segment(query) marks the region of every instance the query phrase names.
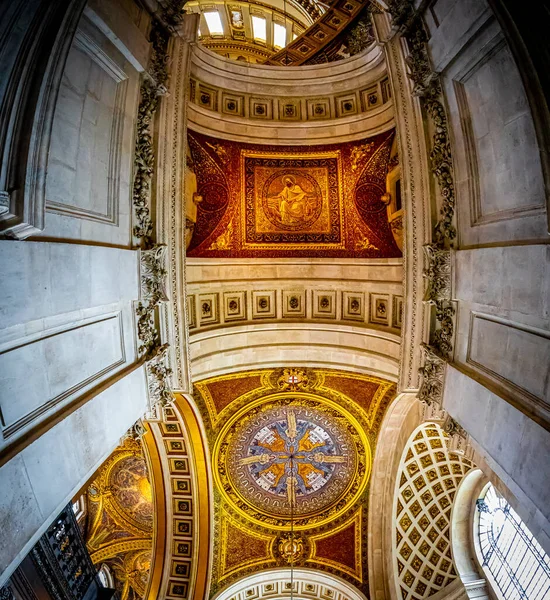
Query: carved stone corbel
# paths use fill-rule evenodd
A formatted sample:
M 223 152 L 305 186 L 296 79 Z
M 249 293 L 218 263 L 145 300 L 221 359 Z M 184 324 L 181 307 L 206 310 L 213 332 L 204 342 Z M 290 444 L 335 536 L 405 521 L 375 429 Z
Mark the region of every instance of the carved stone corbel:
M 451 416 L 446 413 L 445 419 L 443 424 L 443 428 L 448 437 L 447 440 L 447 445 L 449 452 L 461 455 L 470 459 L 474 451 L 469 442 L 469 437 L 467 433 Z
M 141 419 L 138 419 L 128 430 L 122 437 L 120 441 L 120 445 L 124 444 L 125 441 L 129 439 L 134 441 L 140 442 L 142 437 L 146 432 L 146 430 Z

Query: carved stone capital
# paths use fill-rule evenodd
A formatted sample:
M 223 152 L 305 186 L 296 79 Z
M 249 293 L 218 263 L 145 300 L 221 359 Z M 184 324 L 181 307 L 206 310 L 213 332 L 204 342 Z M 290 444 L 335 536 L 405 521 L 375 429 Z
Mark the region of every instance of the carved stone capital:
M 149 303 L 150 305 L 155 306 L 160 302 L 168 301 L 166 260 L 167 258 L 167 245 L 158 244 L 147 250 L 141 250 L 140 255 L 140 277 L 141 299 Z
M 139 443 L 142 437 L 146 432 L 146 430 L 141 419 L 138 419 L 128 430 L 121 439 L 120 443 L 121 445 L 127 440 L 133 440 Z
M 469 437 L 467 432 L 449 415 L 447 413 L 443 424 L 443 428 L 448 437 L 447 446 L 449 451 L 470 458 L 473 452 L 473 450 L 469 443 Z

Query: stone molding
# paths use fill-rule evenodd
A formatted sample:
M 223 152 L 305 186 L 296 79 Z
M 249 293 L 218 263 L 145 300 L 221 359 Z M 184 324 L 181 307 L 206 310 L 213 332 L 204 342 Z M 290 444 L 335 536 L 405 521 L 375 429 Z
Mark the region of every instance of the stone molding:
M 259 600 L 270 598 L 292 598 L 309 599 L 326 598 L 332 600 L 365 600 L 365 596 L 356 588 L 341 579 L 315 569 L 301 568 L 293 568 L 293 584 L 291 584 L 290 568 L 278 568 L 274 569 L 266 569 L 261 572 L 239 580 L 217 594 L 213 600 L 245 600 L 250 597 Z
M 66 61 L 86 0 L 72 0 L 68 2 L 57 0 L 37 2 L 30 9 L 24 0 L 18 0 L 0 10 L 0 18 L 6 21 L 6 28 L 0 48 L 3 58 L 8 85 L 0 100 L 0 113 L 2 117 L 0 128 L 0 154 L 1 158 L 0 175 L 0 194 L 2 198 L 0 213 L 0 236 L 18 239 L 24 239 L 43 230 L 45 221 L 45 206 L 46 170 L 51 134 L 58 94 Z
M 256 141 L 263 144 L 268 137 L 274 144 L 331 143 L 360 139 L 391 129 L 394 122 L 390 83 L 386 73 L 384 55 L 379 47 L 374 47 L 351 58 L 334 63 L 301 67 L 299 73 L 285 67 L 244 64 L 226 59 L 197 44 L 192 48 L 189 117 L 190 127 L 202 133 L 236 141 Z
M 473 452 L 466 431 L 442 408 L 445 372 L 448 361 L 452 360 L 456 310 L 453 300 L 453 245 L 456 234 L 454 223 L 455 196 L 450 137 L 443 93 L 438 74 L 433 70 L 427 46 L 427 34 L 420 10 L 416 8 L 413 0 L 393 0 L 388 3 L 388 10 L 392 20 L 392 29 L 386 43 L 388 49 L 395 47 L 397 39 L 404 38 L 407 44 L 408 54 L 405 59 L 412 86 L 412 95 L 417 97 L 428 120 L 425 126 L 431 134 L 431 146 L 429 150 L 429 168 L 437 184 L 436 204 L 439 208 L 439 217 L 433 229 L 431 243 L 423 245 L 425 267 L 423 273 L 426 283 L 423 301 L 431 310 L 434 320 L 430 328 L 429 344 L 420 343 L 423 353 L 423 365 L 419 370 L 421 381 L 419 396 L 424 405 L 424 419 L 439 421 L 449 437 L 449 448 L 454 452 L 468 456 Z M 406 307 L 404 332 L 408 330 L 407 323 L 409 315 L 414 319 L 419 306 L 408 303 Z M 403 352 L 414 353 L 418 346 L 409 342 L 405 333 Z M 396 61 L 392 61 L 390 51 L 388 65 L 396 71 Z M 417 207 L 412 203 L 411 215 L 414 222 Z M 403 93 L 404 81 L 399 81 L 399 92 Z M 403 159 L 403 172 L 407 174 L 405 158 Z M 410 293 L 405 281 L 405 296 Z M 415 237 L 415 227 L 409 229 Z M 430 214 L 429 210 L 424 215 L 424 220 Z M 410 145 L 411 140 L 406 138 L 406 144 Z M 399 127 L 407 135 L 407 129 Z M 417 266 L 420 259 L 417 254 L 416 259 Z M 407 365 L 402 360 L 402 369 Z M 395 105 L 399 108 L 397 97 Z
M 425 274 L 428 280 L 428 291 L 429 301 L 434 307 L 436 324 L 431 333 L 431 342 L 443 357 L 451 357 L 453 349 L 453 337 L 455 326 L 455 309 L 451 302 L 451 258 L 444 258 L 452 245 L 456 235 L 456 230 L 454 225 L 455 193 L 449 128 L 442 88 L 438 74 L 433 71 L 427 45 L 428 36 L 420 12 L 415 9 L 413 0 L 394 0 L 388 4 L 393 21 L 394 31 L 406 40 L 409 54 L 406 58 L 413 87 L 413 94 L 419 97 L 424 110 L 429 117 L 428 130 L 432 132 L 432 142 L 429 156 L 432 175 L 438 183 L 438 196 L 436 201 L 439 206 L 439 218 L 433 229 L 433 243 L 425 250 L 430 264 Z
M 421 344 L 424 342 L 429 320 L 429 308 L 424 302 L 424 290 L 422 285 L 423 267 L 423 246 L 430 242 L 430 183 L 428 179 L 428 151 L 425 144 L 425 132 L 420 103 L 418 98 L 410 94 L 410 87 L 407 78 L 407 65 L 400 38 L 392 32 L 388 13 L 375 13 L 373 17 L 376 34 L 385 51 L 388 70 L 393 86 L 393 97 L 401 167 L 403 193 L 405 205 L 404 213 L 406 236 L 404 247 L 403 295 L 404 299 L 404 313 L 399 390 L 415 392 L 419 389 L 419 369 L 421 365 Z
M 191 381 L 188 336 L 188 317 L 186 309 L 185 236 L 185 216 L 181 209 L 181 200 L 184 196 L 184 176 L 186 165 L 187 127 L 187 103 L 189 83 L 191 48 L 196 38 L 198 14 L 190 14 L 185 16 L 176 35 L 170 39 L 168 47 L 170 66 L 170 77 L 167 83 L 168 93 L 161 104 L 156 125 L 159 137 L 164 140 L 163 149 L 158 158 L 158 168 L 155 174 L 157 198 L 156 208 L 157 234 L 158 242 L 167 245 L 167 270 L 169 302 L 164 304 L 160 312 L 160 324 L 164 337 L 170 340 L 171 345 L 166 357 L 171 371 L 171 387 L 175 390 L 190 392 Z

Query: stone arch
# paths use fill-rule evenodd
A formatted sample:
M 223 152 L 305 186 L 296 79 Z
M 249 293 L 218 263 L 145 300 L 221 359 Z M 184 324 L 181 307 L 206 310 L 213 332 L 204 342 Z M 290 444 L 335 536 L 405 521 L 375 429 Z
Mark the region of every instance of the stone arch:
M 315 569 L 305 568 L 293 569 L 292 580 L 291 584 L 291 572 L 289 568 L 281 568 L 277 569 L 266 569 L 261 572 L 241 579 L 219 592 L 212 600 L 246 600 L 246 598 L 254 598 L 260 600 L 267 598 L 290 598 L 292 592 L 292 597 L 297 600 L 328 598 L 332 600 L 366 600 L 365 596 L 355 587 L 336 576 Z
M 473 466 L 472 462 L 459 454 L 449 450 L 449 438 L 439 424 L 427 421 L 414 430 L 404 448 L 399 465 L 392 504 L 392 549 L 393 577 L 400 596 L 405 600 L 421 600 L 428 596 L 433 596 L 452 586 L 454 591 L 457 584 L 457 574 L 451 549 L 451 513 L 460 483 Z
M 474 469 L 463 478 L 456 495 L 451 517 L 451 542 L 455 568 L 469 598 L 488 598 L 486 580 L 480 572 L 474 546 L 473 533 L 475 503 L 481 492 L 488 483 L 488 479 L 480 469 Z
M 376 451 L 371 478 L 371 491 L 368 522 L 369 538 L 368 558 L 370 590 L 371 597 L 380 599 L 397 600 L 397 591 L 393 582 L 393 570 L 391 554 L 393 528 L 392 530 L 393 518 L 392 513 L 393 497 L 401 454 L 411 434 L 422 421 L 421 403 L 417 400 L 415 394 L 406 393 L 398 395 L 389 408 L 383 420 Z

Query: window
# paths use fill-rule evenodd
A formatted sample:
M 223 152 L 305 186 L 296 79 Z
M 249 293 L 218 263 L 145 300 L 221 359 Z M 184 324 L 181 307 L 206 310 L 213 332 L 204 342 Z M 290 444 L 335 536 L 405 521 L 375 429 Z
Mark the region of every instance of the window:
M 278 23 L 274 23 L 274 47 L 284 48 L 286 45 L 286 28 L 282 25 Z
M 490 483 L 485 495 L 477 501 L 477 536 L 479 557 L 484 570 L 488 575 L 497 595 L 504 600 L 545 600 L 550 597 L 550 559 L 519 517 L 507 502 L 498 493 Z
M 80 497 L 72 502 L 72 509 L 74 514 L 77 521 L 79 521 L 85 516 L 86 512 L 86 499 L 85 495 L 81 495 Z
M 252 18 L 252 22 L 253 34 L 254 38 L 266 42 L 266 20 L 265 18 L 253 15 Z
M 109 588 L 114 589 L 115 585 L 113 574 L 110 568 L 106 564 L 102 564 L 98 572 L 98 577 L 102 586 L 105 588 Z
M 212 12 L 205 12 L 204 14 L 208 27 L 210 35 L 223 35 L 224 32 L 223 27 L 219 13 L 216 11 Z

